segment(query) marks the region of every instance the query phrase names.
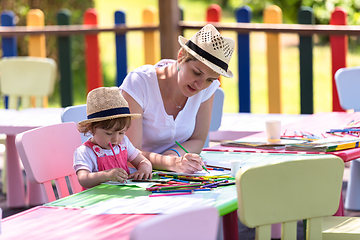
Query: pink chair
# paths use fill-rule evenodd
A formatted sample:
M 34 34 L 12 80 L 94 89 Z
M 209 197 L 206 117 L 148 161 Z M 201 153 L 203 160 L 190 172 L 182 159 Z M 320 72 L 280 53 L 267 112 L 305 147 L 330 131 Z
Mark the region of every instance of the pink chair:
M 73 156 L 75 149 L 81 145 L 81 138 L 76 125 L 73 121 L 68 123 L 64 123 L 42 127 L 27 131 L 17 135 L 16 138 L 16 146 L 28 178 L 31 183 L 40 184 L 44 198 L 44 202 L 48 202 L 56 200 L 55 192 L 61 198 L 68 196 L 71 192 L 76 193 L 81 191 L 81 187 L 78 182 L 76 174 L 73 168 Z M 52 185 L 52 179 L 55 183 L 55 189 Z M 69 187 L 66 181 L 66 176 L 70 184 Z
M 184 210 L 157 216 L 141 223 L 135 226 L 130 235 L 130 240 L 156 239 L 161 240 L 169 239 L 176 240 L 195 240 L 204 239 L 209 240 L 217 238 L 217 233 L 219 221 L 219 214 L 217 208 L 206 206 L 199 207 L 194 207 Z

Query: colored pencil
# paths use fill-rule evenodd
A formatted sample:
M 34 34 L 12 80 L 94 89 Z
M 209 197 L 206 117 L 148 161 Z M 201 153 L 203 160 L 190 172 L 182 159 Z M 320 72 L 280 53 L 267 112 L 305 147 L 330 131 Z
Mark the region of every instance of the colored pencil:
M 179 192 L 181 193 L 177 193 L 161 194 L 154 194 L 148 196 L 150 197 L 154 197 L 169 196 L 184 195 L 192 194 L 192 192 Z
M 112 151 L 117 162 L 118 162 L 118 160 L 112 145 L 110 141 L 109 143 L 110 147 Z

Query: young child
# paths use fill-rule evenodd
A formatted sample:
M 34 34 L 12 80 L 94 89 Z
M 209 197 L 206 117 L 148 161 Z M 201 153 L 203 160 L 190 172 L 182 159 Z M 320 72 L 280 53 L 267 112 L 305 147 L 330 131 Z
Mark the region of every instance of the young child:
M 100 87 L 88 92 L 86 109 L 87 113 L 87 119 L 78 123 L 78 130 L 85 135 L 91 133 L 93 136 L 77 149 L 74 154 L 74 167 L 80 184 L 85 188 L 90 188 L 106 181 L 114 181 L 123 182 L 130 178 L 137 179 L 151 179 L 152 175 L 152 167 L 151 162 L 140 153 L 132 144 L 124 133 L 130 127 L 131 119 L 138 118 L 141 114 L 130 114 L 128 103 L 123 97 L 117 87 Z M 126 162 L 130 162 L 138 170 L 131 174 Z

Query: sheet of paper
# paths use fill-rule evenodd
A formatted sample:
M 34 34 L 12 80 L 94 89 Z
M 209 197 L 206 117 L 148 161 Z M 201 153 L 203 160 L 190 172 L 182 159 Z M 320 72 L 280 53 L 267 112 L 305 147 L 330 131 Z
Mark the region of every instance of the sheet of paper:
M 191 195 L 186 195 L 182 196 L 180 195 L 175 197 L 169 196 L 149 197 L 145 196 L 139 197 L 133 199 L 115 198 L 104 201 L 91 206 L 87 208 L 81 213 L 86 214 L 153 214 L 168 213 L 179 210 L 187 208 L 193 206 L 214 205 L 216 199 L 203 199 L 202 194 L 193 194 Z
M 104 183 L 101 184 L 115 185 L 119 185 L 136 186 L 142 188 L 146 188 L 150 187 L 155 184 L 152 182 L 133 182 L 130 180 L 125 181 L 127 182 L 122 183 L 115 181 L 108 181 Z

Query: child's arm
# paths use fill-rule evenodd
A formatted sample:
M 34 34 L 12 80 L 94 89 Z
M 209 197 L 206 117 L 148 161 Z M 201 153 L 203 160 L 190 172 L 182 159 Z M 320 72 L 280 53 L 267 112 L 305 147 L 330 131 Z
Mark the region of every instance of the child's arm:
M 136 172 L 129 175 L 129 178 L 132 178 L 136 180 L 141 179 L 151 179 L 152 177 L 152 166 L 151 162 L 140 153 L 139 153 L 135 159 L 131 161 L 131 163 L 137 170 Z
M 120 168 L 113 168 L 113 169 L 101 171 L 99 172 L 91 172 L 87 170 L 83 169 L 81 169 L 77 171 L 77 175 L 80 185 L 85 188 L 90 188 L 100 184 L 107 181 L 113 181 L 124 182 L 128 178 L 128 174 L 127 173 L 124 169 Z

